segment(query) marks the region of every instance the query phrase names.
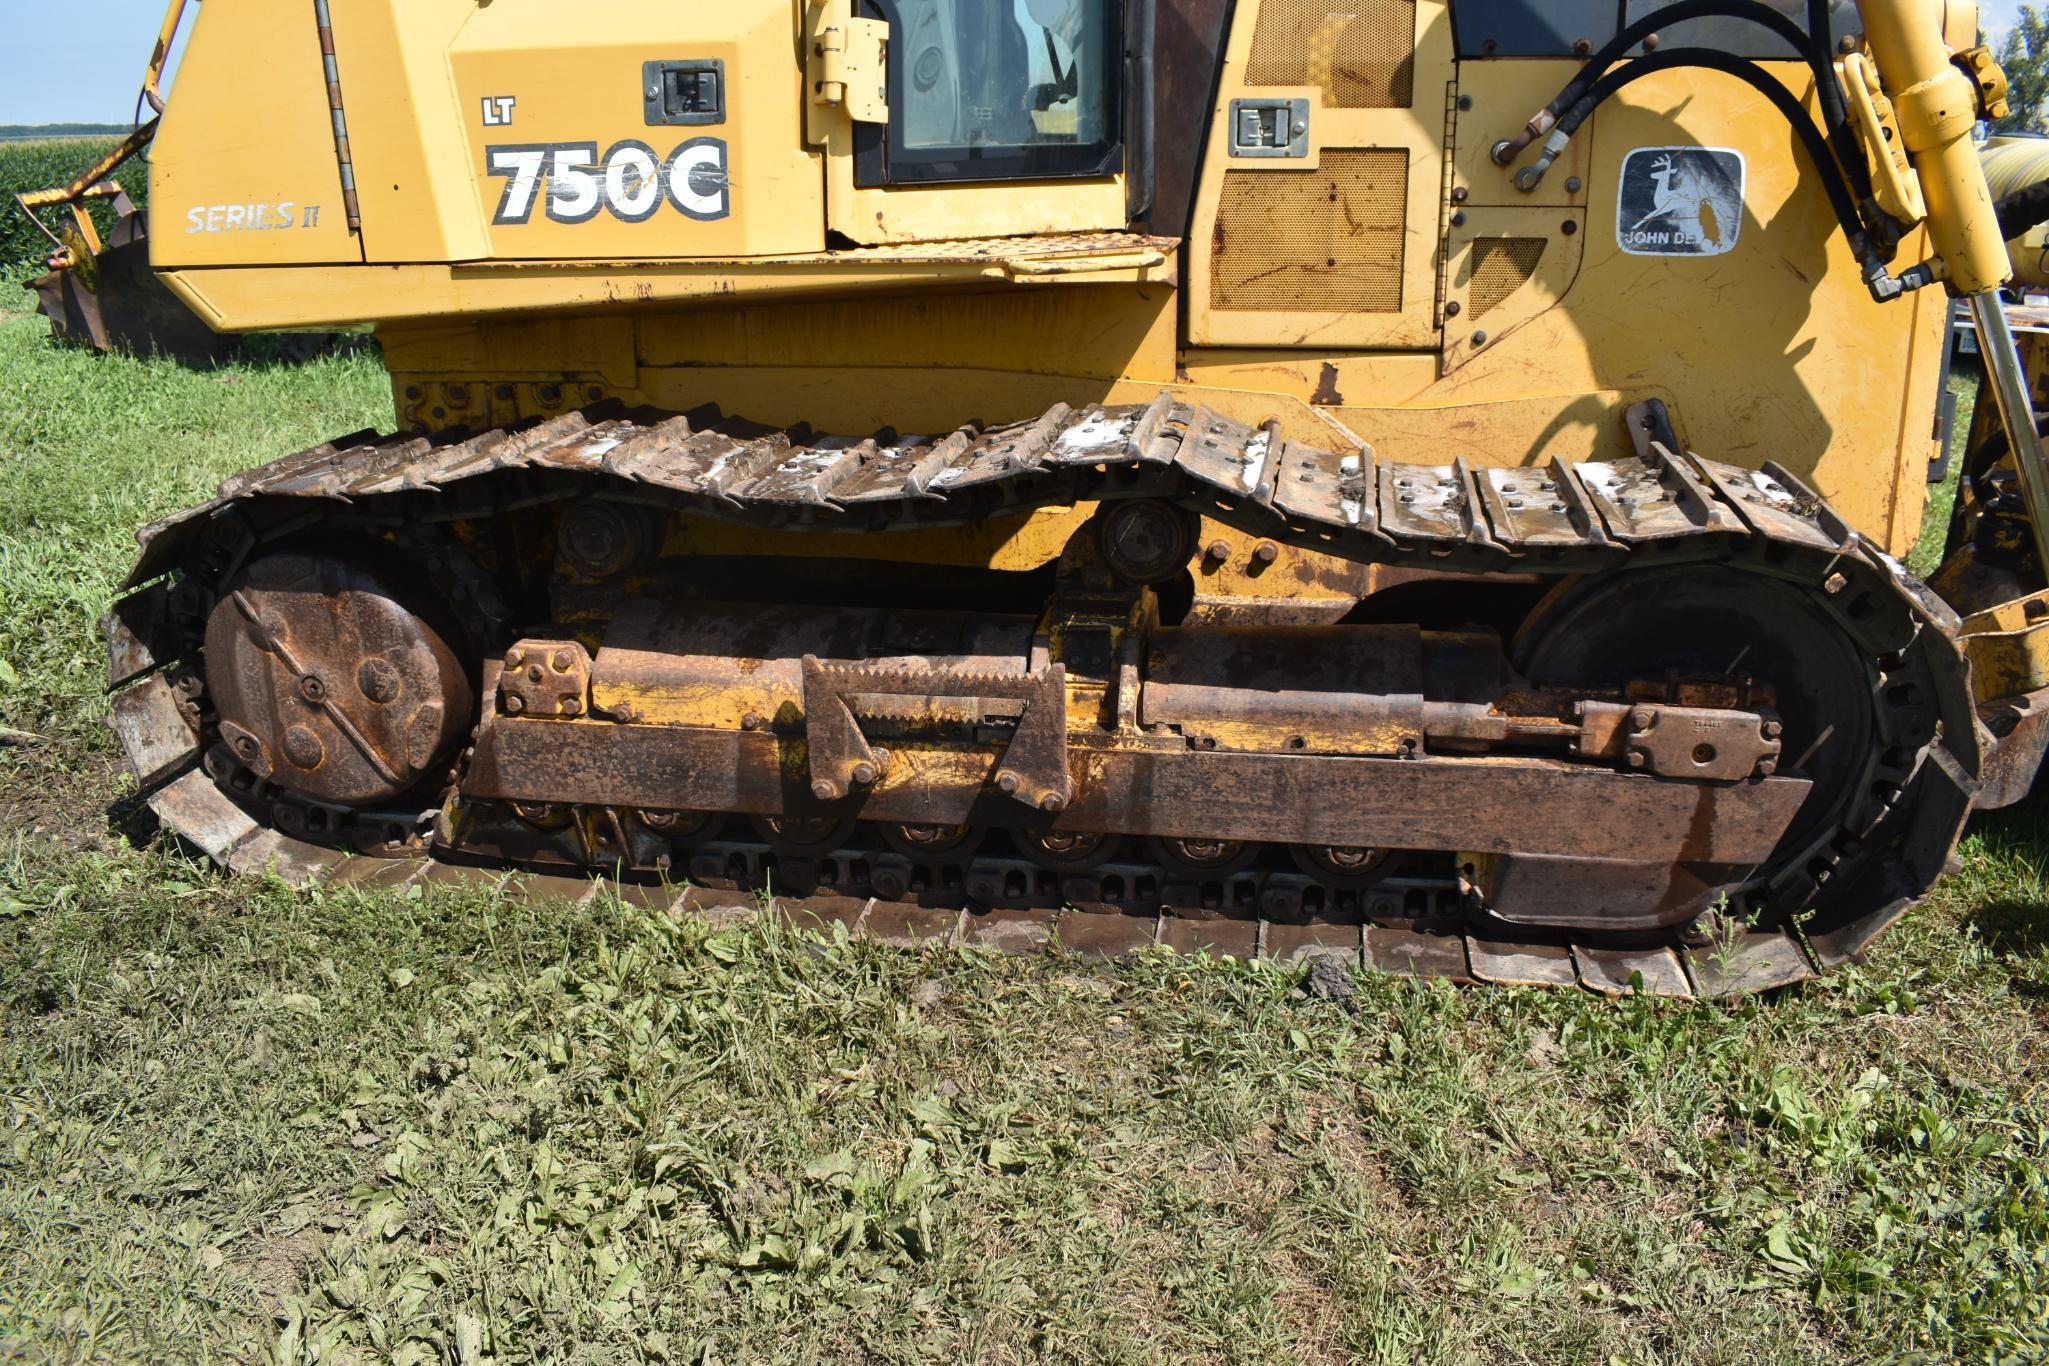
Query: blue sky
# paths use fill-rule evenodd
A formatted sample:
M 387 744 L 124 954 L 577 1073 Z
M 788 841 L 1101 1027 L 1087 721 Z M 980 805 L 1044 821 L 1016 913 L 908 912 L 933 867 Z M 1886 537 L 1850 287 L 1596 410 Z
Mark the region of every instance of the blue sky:
M 131 118 L 144 71 L 166 10 L 166 0 L 68 0 L 60 6 L 24 6 L 8 23 L 9 37 L 0 44 L 0 124 L 62 122 L 125 123 Z M 196 17 L 197 6 L 188 6 L 187 29 Z
M 0 124 L 70 121 L 125 122 L 131 117 L 143 70 L 165 11 L 165 0 L 71 0 L 49 11 L 19 16 L 11 23 L 9 40 L 0 46 Z M 1987 0 L 1981 6 L 1982 24 L 1993 37 L 2010 23 L 2019 0 Z

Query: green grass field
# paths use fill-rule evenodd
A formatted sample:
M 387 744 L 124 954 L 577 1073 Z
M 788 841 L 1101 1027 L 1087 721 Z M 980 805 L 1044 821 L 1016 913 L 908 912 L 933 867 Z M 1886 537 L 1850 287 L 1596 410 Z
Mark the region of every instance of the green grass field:
M 1772 999 L 1717 1006 L 1369 980 L 1343 1005 L 1304 998 L 1291 974 L 1265 966 L 1151 955 L 1111 965 L 823 942 L 760 926 L 719 931 L 604 899 L 576 908 L 430 890 L 413 896 L 234 882 L 147 835 L 100 719 L 97 617 L 132 552 L 131 527 L 206 495 L 217 477 L 306 442 L 391 417 L 372 358 L 202 372 L 53 348 L 11 287 L 0 295 L 0 943 L 0 1359 L 461 1360 L 972 1360 L 1773 1361 L 2036 1357 L 2049 1345 L 2049 1110 L 2043 1054 L 2049 949 L 2041 807 L 1976 823 L 1956 874 L 1860 968 Z

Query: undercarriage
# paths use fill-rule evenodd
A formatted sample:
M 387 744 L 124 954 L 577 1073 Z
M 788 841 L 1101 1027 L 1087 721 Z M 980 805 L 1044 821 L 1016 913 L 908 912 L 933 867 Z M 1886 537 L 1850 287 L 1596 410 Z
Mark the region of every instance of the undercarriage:
M 1855 956 L 1935 880 L 1968 811 L 1981 753 L 1952 614 L 1782 468 L 1753 471 L 1683 453 L 1656 404 L 1631 410 L 1638 459 L 1520 469 L 1401 465 L 1299 444 L 1165 395 L 1147 406 L 1065 408 L 1008 427 L 851 438 L 604 407 L 477 435 L 343 439 L 229 480 L 215 501 L 153 526 L 109 629 L 115 724 L 164 823 L 235 867 L 334 877 L 426 857 L 438 877 L 492 877 L 511 867 L 791 897 L 873 932 L 940 938 L 1015 921 L 1097 945 L 1195 942 L 1272 953 L 1318 948 L 1399 972 L 1709 995 L 1780 985 Z

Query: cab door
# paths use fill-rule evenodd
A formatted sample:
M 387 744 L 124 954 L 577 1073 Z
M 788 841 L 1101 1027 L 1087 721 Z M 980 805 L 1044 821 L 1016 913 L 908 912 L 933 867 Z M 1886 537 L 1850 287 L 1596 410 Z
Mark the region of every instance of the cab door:
M 1123 229 L 1127 223 L 1124 0 L 822 0 L 808 12 L 811 101 L 807 132 L 828 151 L 828 227 L 856 243 L 873 244 Z
M 1440 244 L 1447 196 L 1446 146 L 1453 117 L 1454 46 L 1446 4 L 1440 0 L 1239 0 L 1233 17 L 1189 244 L 1189 333 L 1194 345 L 1437 349 Z

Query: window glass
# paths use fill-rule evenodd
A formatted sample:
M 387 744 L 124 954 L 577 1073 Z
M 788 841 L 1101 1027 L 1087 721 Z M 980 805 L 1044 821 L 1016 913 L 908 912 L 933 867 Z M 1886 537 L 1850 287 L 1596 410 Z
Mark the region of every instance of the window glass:
M 863 169 L 889 181 L 1092 175 L 1116 171 L 1119 85 L 1122 45 L 1117 0 L 877 0 L 891 24 L 887 94 L 891 115 L 886 146 L 871 147 Z

